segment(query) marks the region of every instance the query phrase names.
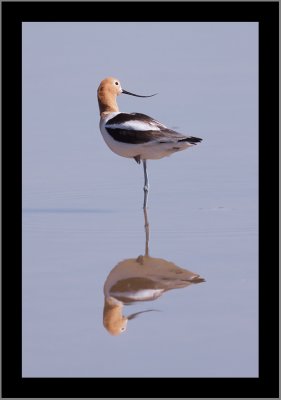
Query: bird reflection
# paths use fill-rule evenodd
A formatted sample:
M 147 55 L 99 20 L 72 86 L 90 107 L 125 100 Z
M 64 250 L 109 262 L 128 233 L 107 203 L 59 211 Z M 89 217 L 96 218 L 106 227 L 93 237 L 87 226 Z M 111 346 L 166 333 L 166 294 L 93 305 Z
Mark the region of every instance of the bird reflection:
M 115 266 L 109 274 L 104 285 L 104 298 L 103 323 L 107 331 L 112 335 L 118 335 L 125 331 L 127 326 L 128 321 L 133 319 L 143 313 L 154 311 L 150 309 L 124 316 L 123 311 L 124 305 L 129 305 L 137 302 L 150 301 L 155 300 L 168 290 L 183 288 L 193 284 L 204 282 L 205 280 L 195 273 L 179 267 L 173 263 L 160 258 L 154 258 L 149 255 L 149 223 L 146 209 L 144 209 L 145 233 L 145 255 L 141 255 L 136 258 L 128 259 L 122 261 Z

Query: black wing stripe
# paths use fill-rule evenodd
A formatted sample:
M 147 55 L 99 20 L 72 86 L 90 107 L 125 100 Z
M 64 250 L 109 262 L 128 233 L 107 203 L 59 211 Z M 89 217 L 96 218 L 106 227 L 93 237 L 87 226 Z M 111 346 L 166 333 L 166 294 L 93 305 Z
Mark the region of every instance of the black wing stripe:
M 149 126 L 153 127 L 154 131 L 156 127 L 160 130 L 164 130 L 168 129 L 165 125 L 154 119 L 144 114 L 140 113 L 120 113 L 115 116 L 106 122 L 106 126 L 115 125 L 121 125 L 127 122 L 130 122 L 135 121 L 143 123 L 147 125 L 149 130 Z
M 190 136 L 192 137 L 188 137 L 178 140 L 178 142 L 187 142 L 191 144 L 196 144 L 201 142 L 203 140 L 200 138 L 194 137 Z
M 113 128 L 106 126 L 106 130 L 113 139 L 119 142 L 131 144 L 141 144 L 149 142 L 156 140 L 160 143 L 174 143 L 187 142 L 191 144 L 197 144 L 203 140 L 200 138 L 189 136 L 191 137 L 186 137 L 173 131 L 169 130 L 161 131 L 149 130 L 145 131 L 139 130 L 133 130 Z
M 143 131 L 131 130 L 123 129 L 111 128 L 107 126 L 106 125 L 106 129 L 110 136 L 115 140 L 119 142 L 131 144 L 141 144 L 146 143 L 155 139 L 157 134 L 155 131 Z
M 144 114 L 138 113 L 120 113 L 118 114 L 109 120 L 107 121 L 106 126 L 122 124 L 129 121 L 139 121 L 147 123 L 152 123 L 154 120 L 150 117 Z

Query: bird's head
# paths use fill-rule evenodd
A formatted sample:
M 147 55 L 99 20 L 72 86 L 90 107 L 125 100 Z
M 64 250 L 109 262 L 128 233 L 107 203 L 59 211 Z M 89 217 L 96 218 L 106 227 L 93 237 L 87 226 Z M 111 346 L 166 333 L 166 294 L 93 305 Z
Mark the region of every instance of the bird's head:
M 114 96 L 118 96 L 122 93 L 138 97 L 143 97 L 143 98 L 147 97 L 151 97 L 155 95 L 156 94 L 146 96 L 140 95 L 135 94 L 122 89 L 121 84 L 119 80 L 113 77 L 108 77 L 101 81 L 101 82 L 98 88 L 98 96 L 99 98 L 105 94 L 105 93 L 109 93 Z

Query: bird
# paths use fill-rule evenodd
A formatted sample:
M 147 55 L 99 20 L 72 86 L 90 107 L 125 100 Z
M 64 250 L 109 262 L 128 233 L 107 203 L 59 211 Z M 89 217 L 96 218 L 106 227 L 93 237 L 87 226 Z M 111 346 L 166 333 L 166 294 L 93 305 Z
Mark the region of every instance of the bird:
M 136 112 L 130 113 L 120 112 L 117 103 L 117 96 L 124 94 L 144 98 L 155 96 L 157 94 L 147 95 L 138 95 L 123 89 L 119 80 L 113 77 L 108 77 L 102 80 L 97 90 L 97 94 L 100 113 L 100 130 L 105 142 L 112 151 L 120 156 L 134 159 L 139 165 L 142 161 L 144 174 L 144 197 L 143 208 L 147 209 L 147 201 L 149 186 L 147 167 L 147 160 L 157 160 L 200 143 L 203 139 L 196 137 L 182 134 L 170 129 L 162 123 L 155 119 L 147 115 Z
M 155 309 L 148 309 L 125 316 L 123 313 L 124 306 L 131 305 L 135 303 L 151 301 L 155 301 L 166 292 L 175 289 L 183 288 L 206 281 L 206 280 L 196 273 L 178 266 L 172 262 L 162 258 L 157 258 L 150 256 L 149 245 L 149 234 L 150 232 L 147 209 L 144 209 L 145 235 L 145 249 L 144 254 L 134 258 L 125 259 L 121 261 L 111 270 L 106 279 L 104 285 L 104 297 L 103 324 L 105 328 L 111 335 L 116 336 L 126 331 L 127 327 L 128 321 L 133 320 L 141 314 L 154 311 L 160 311 Z
M 165 259 L 152 257 L 148 255 L 141 255 L 136 258 L 132 258 L 121 261 L 114 267 L 107 277 L 104 286 L 104 296 L 103 325 L 110 334 L 116 336 L 126 331 L 128 321 L 133 320 L 141 314 L 154 311 L 160 311 L 155 309 L 148 309 L 131 314 L 126 316 L 123 314 L 124 306 L 131 305 L 138 303 L 149 302 L 157 300 L 165 293 L 171 290 L 183 288 L 206 281 L 198 274 L 178 266 L 172 262 Z

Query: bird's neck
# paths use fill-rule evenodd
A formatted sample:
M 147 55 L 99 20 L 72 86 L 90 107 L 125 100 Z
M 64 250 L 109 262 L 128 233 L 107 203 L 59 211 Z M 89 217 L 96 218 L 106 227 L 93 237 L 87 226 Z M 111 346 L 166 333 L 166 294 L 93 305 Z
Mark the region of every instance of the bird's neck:
M 115 97 L 103 95 L 101 96 L 99 96 L 98 101 L 99 105 L 100 113 L 101 116 L 113 112 L 119 112 L 119 109 L 116 101 L 116 97 Z

